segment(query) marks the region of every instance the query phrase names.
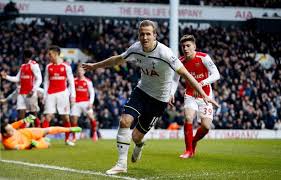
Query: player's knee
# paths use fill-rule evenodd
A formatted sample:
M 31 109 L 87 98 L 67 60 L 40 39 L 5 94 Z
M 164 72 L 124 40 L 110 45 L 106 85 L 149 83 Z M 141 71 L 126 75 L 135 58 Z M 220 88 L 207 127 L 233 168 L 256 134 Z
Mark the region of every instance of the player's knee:
M 185 122 L 192 123 L 193 121 L 193 116 L 187 115 L 185 117 Z
M 137 144 L 141 143 L 142 139 L 143 139 L 143 135 L 138 132 L 134 130 L 132 134 L 132 140 Z
M 201 125 L 203 129 L 204 128 L 206 130 L 212 129 L 211 128 L 211 120 L 209 119 L 202 119 Z
M 133 120 L 133 117 L 131 115 L 123 114 L 121 117 L 120 123 L 120 127 L 123 128 L 130 128 L 131 124 Z

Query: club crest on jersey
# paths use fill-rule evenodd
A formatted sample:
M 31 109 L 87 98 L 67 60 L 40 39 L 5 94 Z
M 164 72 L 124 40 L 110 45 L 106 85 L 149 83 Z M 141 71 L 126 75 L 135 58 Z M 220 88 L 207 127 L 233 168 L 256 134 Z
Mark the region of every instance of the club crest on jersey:
M 176 63 L 177 57 L 173 56 L 171 58 L 171 63 L 174 65 Z
M 63 66 L 62 68 L 61 66 L 60 71 L 63 72 L 64 70 Z

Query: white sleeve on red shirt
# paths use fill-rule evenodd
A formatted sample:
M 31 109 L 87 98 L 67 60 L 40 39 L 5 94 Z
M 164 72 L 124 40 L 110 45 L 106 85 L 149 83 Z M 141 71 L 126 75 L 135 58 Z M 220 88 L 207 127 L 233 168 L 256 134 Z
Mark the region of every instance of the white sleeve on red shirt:
M 20 77 L 21 69 L 20 69 L 16 76 L 11 76 L 7 75 L 6 78 L 6 80 L 13 82 L 19 82 L 20 81 Z
M 89 100 L 91 104 L 93 104 L 95 97 L 95 93 L 94 89 L 93 84 L 90 80 L 87 80 L 88 89 L 90 96 L 90 100 Z
M 71 97 L 74 98 L 76 97 L 76 93 L 75 88 L 74 78 L 71 67 L 68 65 L 66 65 L 66 69 L 68 84 L 70 92 Z
M 9 94 L 6 99 L 8 101 L 14 98 L 18 93 L 18 89 L 14 90 L 11 94 Z
M 208 55 L 204 57 L 202 63 L 203 61 L 203 63 L 208 70 L 209 76 L 208 78 L 203 80 L 202 83 L 203 81 L 203 86 L 206 85 L 210 84 L 218 80 L 219 78 L 220 80 L 220 74 L 216 66 L 213 62 L 209 55 Z
M 49 65 L 48 64 L 45 70 L 44 83 L 44 95 L 43 93 L 44 100 L 46 98 L 48 90 L 49 84 L 49 78 L 48 69 Z
M 40 69 L 38 64 L 37 63 L 35 64 L 31 64 L 31 69 L 35 77 L 35 82 L 33 86 L 33 89 L 32 89 L 35 93 L 41 84 L 42 82 L 42 77 Z
M 37 90 L 37 94 L 44 95 L 44 89 L 39 87 Z

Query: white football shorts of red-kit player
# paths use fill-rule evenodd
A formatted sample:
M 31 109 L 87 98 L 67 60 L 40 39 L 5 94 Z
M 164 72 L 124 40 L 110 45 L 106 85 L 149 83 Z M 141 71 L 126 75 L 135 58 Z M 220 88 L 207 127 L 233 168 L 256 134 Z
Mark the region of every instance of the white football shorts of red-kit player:
M 204 102 L 202 98 L 196 98 L 192 96 L 186 95 L 185 93 L 184 102 L 184 109 L 189 108 L 194 110 L 197 111 L 198 118 L 197 119 L 200 123 L 202 117 L 203 118 L 208 118 L 212 120 L 213 120 L 213 107 L 211 103 L 208 103 L 208 105 Z
M 38 112 L 40 109 L 38 105 L 38 99 L 37 92 L 34 92 L 32 96 L 28 98 L 26 94 L 18 94 L 17 99 L 17 110 L 26 110 L 28 112 Z
M 80 117 L 83 112 L 83 115 L 87 115 L 88 113 L 92 113 L 93 111 L 93 109 L 91 108 L 89 108 L 90 102 L 88 101 L 84 101 L 82 102 L 78 102 L 74 103 L 72 107 L 71 108 L 71 116 L 76 116 Z
M 64 91 L 52 94 L 47 94 L 45 101 L 45 107 L 44 114 L 53 114 L 57 112 L 58 110 L 58 114 L 62 115 L 69 114 L 70 114 L 70 98 L 68 90 L 66 90 Z

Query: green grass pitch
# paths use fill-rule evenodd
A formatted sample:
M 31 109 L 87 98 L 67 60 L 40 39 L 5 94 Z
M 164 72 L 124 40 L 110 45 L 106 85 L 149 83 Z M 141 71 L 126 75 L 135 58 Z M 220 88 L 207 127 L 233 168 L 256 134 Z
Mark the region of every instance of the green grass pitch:
M 85 173 L 69 172 L 64 170 L 46 169 L 39 167 L 33 167 L 17 164 L 13 164 L 1 161 L 0 164 L 0 179 L 65 179 L 69 180 L 73 179 L 134 179 L 208 179 L 281 179 L 281 140 L 202 140 L 198 145 L 196 157 L 189 159 L 180 159 L 179 155 L 183 152 L 184 146 L 183 140 L 148 140 L 143 150 L 143 155 L 141 160 L 134 164 L 130 162 L 130 159 L 133 147 L 133 143 L 131 143 L 128 159 L 128 173 L 119 175 L 116 177 L 109 177 L 104 175 L 105 171 L 113 166 L 117 158 L 116 144 L 114 140 L 101 140 L 95 143 L 89 140 L 80 140 L 75 147 L 71 147 L 65 146 L 62 140 L 53 140 L 50 149 L 40 150 L 12 151 L 4 151 L 2 146 L 0 153 L 2 160 L 13 160 L 35 164 L 41 164 L 68 168 L 92 172 L 95 174 Z

